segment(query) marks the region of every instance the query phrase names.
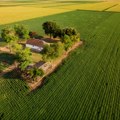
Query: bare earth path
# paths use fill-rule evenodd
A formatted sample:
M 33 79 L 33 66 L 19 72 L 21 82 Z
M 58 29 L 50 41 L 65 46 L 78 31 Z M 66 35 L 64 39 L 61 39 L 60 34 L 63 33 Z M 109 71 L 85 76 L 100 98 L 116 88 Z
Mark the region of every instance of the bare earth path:
M 28 85 L 30 89 L 30 92 L 36 89 L 41 86 L 44 81 L 44 78 L 49 75 L 56 70 L 57 67 L 61 64 L 64 59 L 68 57 L 69 53 L 84 43 L 81 41 L 76 43 L 72 46 L 73 47 L 66 52 L 60 57 L 51 63 L 52 67 L 52 68 L 47 71 L 44 76 L 39 78 L 35 81 L 31 82 L 28 82 Z

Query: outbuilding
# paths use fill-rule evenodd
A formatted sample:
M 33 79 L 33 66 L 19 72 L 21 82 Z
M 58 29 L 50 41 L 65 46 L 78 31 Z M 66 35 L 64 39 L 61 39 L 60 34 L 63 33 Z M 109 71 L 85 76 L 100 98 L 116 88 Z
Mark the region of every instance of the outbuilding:
M 28 41 L 27 39 L 26 46 L 27 47 L 31 48 L 31 49 L 39 52 L 43 50 L 45 42 L 44 44 L 44 41 L 43 41 L 39 39 L 29 39 Z

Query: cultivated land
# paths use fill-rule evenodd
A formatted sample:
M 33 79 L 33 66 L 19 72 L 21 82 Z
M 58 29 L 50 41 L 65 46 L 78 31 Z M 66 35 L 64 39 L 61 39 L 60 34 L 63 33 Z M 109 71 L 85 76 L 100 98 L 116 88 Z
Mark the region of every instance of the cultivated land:
M 53 20 L 64 27 L 65 26 L 71 26 L 76 28 L 81 33 L 81 37 L 84 41 L 84 45 L 73 52 L 70 55 L 56 71 L 45 79 L 45 85 L 41 88 L 33 92 L 28 94 L 28 90 L 26 85 L 24 81 L 18 79 L 13 77 L 10 73 L 0 77 L 0 119 L 4 119 L 7 120 L 11 119 L 18 120 L 24 119 L 25 120 L 34 120 L 38 119 L 43 120 L 53 120 L 51 119 L 60 120 L 97 120 L 119 120 L 120 118 L 120 69 L 120 21 L 120 12 L 93 11 L 79 10 L 75 10 L 59 14 L 42 17 L 37 18 L 20 22 L 29 26 L 29 28 L 42 34 L 43 34 L 42 29 L 40 27 L 43 22 L 49 20 Z M 0 53 L 0 59 L 9 59 L 1 53 Z M 0 26 L 1 29 L 4 26 Z
M 41 17 L 50 15 L 54 14 L 61 13 L 74 10 L 86 10 L 103 11 L 111 11 L 120 12 L 120 2 L 88 2 L 82 2 L 76 1 L 78 2 L 70 1 L 58 1 L 60 2 L 54 1 L 38 1 L 34 2 L 4 2 L 0 2 L 0 24 L 6 24 L 19 21 L 30 19 L 38 17 Z

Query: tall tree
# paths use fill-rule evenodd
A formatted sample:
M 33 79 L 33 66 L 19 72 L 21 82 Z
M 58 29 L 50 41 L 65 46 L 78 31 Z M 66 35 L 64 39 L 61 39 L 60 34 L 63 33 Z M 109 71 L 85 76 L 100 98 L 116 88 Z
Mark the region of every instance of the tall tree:
M 32 61 L 31 54 L 32 56 L 30 49 L 28 48 L 23 49 L 23 47 L 19 44 L 15 44 L 14 46 L 14 50 L 16 54 L 16 58 L 17 60 L 20 64 L 19 63 L 19 67 L 23 72 L 26 68 Z
M 78 33 L 76 29 L 69 27 L 71 28 L 64 28 L 63 31 L 64 36 L 65 34 L 69 36 L 77 35 L 77 33 Z
M 8 43 L 10 51 L 12 50 L 12 48 L 13 44 L 14 44 L 18 41 L 18 37 L 17 37 L 15 32 L 13 28 L 11 27 L 6 27 L 4 28 L 3 28 L 1 32 L 1 36 L 4 41 Z
M 45 34 L 47 35 L 51 35 L 50 36 L 51 39 L 56 31 L 57 29 L 58 31 L 59 27 L 56 23 L 57 22 L 48 21 L 44 23 L 43 22 L 43 26 L 42 24 Z

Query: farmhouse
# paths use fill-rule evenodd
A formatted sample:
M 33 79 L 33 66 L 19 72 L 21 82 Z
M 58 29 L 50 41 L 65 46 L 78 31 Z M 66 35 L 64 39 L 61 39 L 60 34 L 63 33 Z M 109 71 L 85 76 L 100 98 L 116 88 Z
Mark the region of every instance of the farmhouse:
M 26 46 L 27 47 L 31 48 L 31 49 L 39 52 L 43 50 L 45 42 L 39 39 L 29 39 L 28 41 L 27 39 Z

